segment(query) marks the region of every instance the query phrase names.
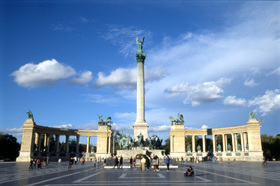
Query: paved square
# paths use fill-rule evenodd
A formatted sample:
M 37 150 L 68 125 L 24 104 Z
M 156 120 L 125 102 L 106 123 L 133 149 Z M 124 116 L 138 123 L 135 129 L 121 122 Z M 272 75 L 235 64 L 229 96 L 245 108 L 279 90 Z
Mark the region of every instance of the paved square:
M 142 172 L 139 167 L 130 169 L 107 169 L 94 167 L 91 162 L 84 165 L 78 164 L 73 166 L 71 171 L 67 171 L 67 162 L 65 162 L 59 167 L 56 162 L 51 162 L 49 165 L 39 170 L 35 169 L 28 170 L 28 163 L 0 163 L 0 185 L 18 186 L 25 185 L 31 186 L 38 185 L 52 186 L 91 185 L 210 185 L 259 185 L 280 186 L 280 163 L 276 162 L 270 163 L 266 166 L 262 166 L 262 163 L 242 162 L 221 163 L 203 162 L 198 164 L 190 163 L 179 163 L 179 169 L 172 169 L 168 172 L 163 168 L 158 172 L 154 172 L 152 168 L 148 171 Z M 193 166 L 195 173 L 195 177 L 185 177 L 183 174 L 187 166 Z

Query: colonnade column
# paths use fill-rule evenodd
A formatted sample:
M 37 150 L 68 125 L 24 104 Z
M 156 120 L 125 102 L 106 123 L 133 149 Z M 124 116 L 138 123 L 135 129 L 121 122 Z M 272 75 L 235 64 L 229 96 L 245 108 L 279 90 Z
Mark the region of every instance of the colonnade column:
M 41 133 L 38 133 L 38 152 L 41 152 L 41 135 L 42 137 Z
M 245 146 L 244 150 L 247 151 L 248 151 L 247 147 L 248 141 L 247 133 L 245 131 L 244 136 L 244 148 Z
M 78 134 L 76 137 L 76 153 L 79 153 L 79 142 L 80 136 Z
M 44 150 L 46 153 L 47 147 L 47 134 L 44 134 Z
M 240 133 L 241 141 L 241 151 L 242 151 L 246 150 L 244 148 L 244 138 L 243 133 Z
M 227 151 L 226 150 L 225 139 L 225 134 L 222 134 L 223 146 L 223 152 Z
M 238 151 L 238 142 L 237 133 L 234 134 L 235 138 L 235 151 Z
M 174 136 L 172 136 L 171 135 L 170 142 L 171 146 L 170 144 L 171 148 L 170 151 L 173 152 L 174 150 L 173 144 L 174 138 L 173 140 Z
M 87 144 L 86 153 L 89 153 L 90 143 L 90 136 L 87 136 Z
M 111 137 L 109 137 L 109 139 L 108 146 L 109 144 L 108 153 L 112 154 L 111 153 Z
M 66 153 L 69 153 L 69 135 L 66 135 Z
M 203 152 L 206 152 L 206 142 L 205 141 L 206 135 L 203 135 L 202 138 L 203 148 Z
M 46 144 L 46 152 L 48 153 L 50 149 L 50 134 L 47 134 L 47 138 L 46 141 L 47 139 Z
M 196 146 L 195 141 L 195 135 L 193 135 L 192 138 L 192 152 L 196 152 L 195 149 L 195 144 Z
M 59 137 L 61 137 L 57 134 L 55 135 L 56 137 L 56 147 L 55 152 L 58 153 L 59 151 Z
M 235 144 L 235 137 L 233 133 L 231 134 L 232 138 L 232 151 L 235 152 L 236 151 Z
M 225 149 L 223 149 L 223 151 L 227 151 L 228 149 L 228 138 L 227 134 L 223 134 L 225 135 Z
M 212 135 L 213 141 L 213 153 L 217 152 L 216 151 L 216 135 L 214 134 Z

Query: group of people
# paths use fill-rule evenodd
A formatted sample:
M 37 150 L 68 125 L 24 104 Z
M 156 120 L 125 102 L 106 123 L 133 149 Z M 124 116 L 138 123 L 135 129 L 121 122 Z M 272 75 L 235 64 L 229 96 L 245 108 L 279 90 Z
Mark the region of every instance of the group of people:
M 42 169 L 42 162 L 43 164 L 43 166 L 47 166 L 46 165 L 48 166 L 49 162 L 49 158 L 48 157 L 44 157 L 43 160 L 43 161 L 41 159 L 41 158 L 36 159 L 36 158 L 30 160 L 29 170 L 30 169 Z

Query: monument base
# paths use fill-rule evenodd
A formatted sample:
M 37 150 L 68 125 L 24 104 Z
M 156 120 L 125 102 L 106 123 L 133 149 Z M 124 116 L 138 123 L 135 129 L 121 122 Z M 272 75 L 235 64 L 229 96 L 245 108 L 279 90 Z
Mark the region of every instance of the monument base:
M 156 155 L 161 159 L 165 158 L 164 157 L 165 150 L 157 149 L 151 150 L 150 151 L 148 147 L 136 147 L 138 148 L 134 148 L 131 150 L 117 150 L 117 156 L 123 155 L 122 156 L 123 158 L 127 158 L 134 157 L 139 154 L 144 154 L 149 156 L 152 157 L 155 155 Z

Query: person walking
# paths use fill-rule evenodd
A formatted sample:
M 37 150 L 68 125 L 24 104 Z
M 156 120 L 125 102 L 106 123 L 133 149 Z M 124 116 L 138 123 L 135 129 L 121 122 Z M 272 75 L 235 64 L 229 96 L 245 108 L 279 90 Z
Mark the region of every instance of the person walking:
M 42 169 L 41 164 L 41 159 L 39 157 L 38 161 L 37 165 L 38 163 L 38 169 Z
M 93 159 L 94 168 L 95 167 L 96 167 L 97 160 L 95 156 Z
M 157 161 L 156 156 L 154 156 L 152 162 L 154 169 L 154 171 L 157 171 Z
M 99 156 L 97 159 L 97 168 L 99 168 L 101 159 L 100 158 Z
M 118 162 L 119 164 L 118 157 L 116 155 L 115 159 L 115 163 L 113 168 L 115 168 L 116 165 L 118 169 Z
M 133 159 L 131 155 L 130 160 L 130 168 L 132 168 Z
M 119 167 L 120 168 L 122 169 L 123 167 L 123 158 L 121 154 L 120 158 Z
M 83 156 L 82 161 L 82 165 L 85 165 L 85 158 Z
M 33 169 L 33 158 L 32 160 L 31 158 L 30 163 L 29 169 Z
M 136 157 L 134 157 L 132 161 L 133 166 L 135 169 L 136 165 Z
M 167 168 L 167 172 L 169 172 L 170 159 L 169 156 L 167 156 L 166 161 Z
M 145 171 L 145 167 L 146 161 L 145 157 L 142 155 L 141 158 L 141 170 L 144 171 Z
M 146 161 L 146 165 L 147 171 L 149 171 L 150 165 L 150 160 L 148 156 L 145 156 Z

